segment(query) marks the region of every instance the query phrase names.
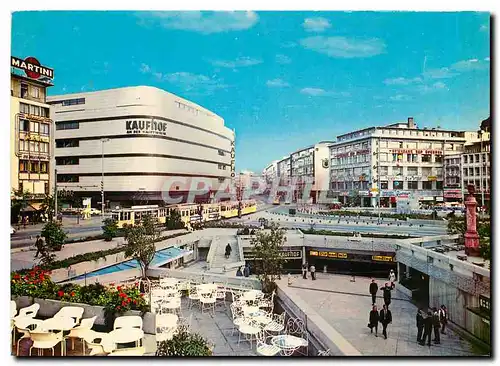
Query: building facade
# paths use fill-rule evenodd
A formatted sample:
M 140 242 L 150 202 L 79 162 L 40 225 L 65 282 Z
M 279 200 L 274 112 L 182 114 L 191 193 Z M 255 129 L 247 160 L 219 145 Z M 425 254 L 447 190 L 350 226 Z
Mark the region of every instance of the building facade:
M 11 193 L 11 198 L 14 198 L 13 191 L 29 192 L 31 198 L 29 203 L 31 212 L 38 210 L 45 195 L 52 192 L 52 175 L 51 156 L 53 152 L 53 126 L 50 111 L 50 107 L 46 102 L 47 88 L 52 86 L 53 70 L 42 66 L 35 58 L 31 57 L 24 60 L 12 56 L 11 68 L 10 129 L 11 151 L 11 175 L 10 179 Z M 49 74 L 47 75 L 41 72 L 42 67 Z
M 337 137 L 337 142 L 330 147 L 331 170 L 330 168 L 331 189 L 342 203 L 365 206 L 369 205 L 376 206 L 379 200 L 382 207 L 395 207 L 397 198 L 416 198 L 422 203 L 432 204 L 443 201 L 443 183 L 444 177 L 443 168 L 444 156 L 455 155 L 464 151 L 465 132 L 449 131 L 438 129 L 417 128 L 412 118 L 409 118 L 407 123 L 399 123 L 381 127 L 372 127 L 342 135 Z
M 219 188 L 230 187 L 234 173 L 234 132 L 225 126 L 222 118 L 204 108 L 170 93 L 154 87 L 138 86 L 84 93 L 54 96 L 48 99 L 53 109 L 56 129 L 55 156 L 58 189 L 72 190 L 76 195 L 92 198 L 92 206 L 99 206 L 104 192 L 106 205 L 110 207 L 158 203 L 208 202 Z
M 490 132 L 481 130 L 477 132 L 477 139 L 465 145 L 463 154 L 462 155 L 462 172 L 463 188 L 466 195 L 467 185 L 475 185 L 476 197 L 479 206 L 489 206 L 490 202 L 491 174 L 491 149 Z

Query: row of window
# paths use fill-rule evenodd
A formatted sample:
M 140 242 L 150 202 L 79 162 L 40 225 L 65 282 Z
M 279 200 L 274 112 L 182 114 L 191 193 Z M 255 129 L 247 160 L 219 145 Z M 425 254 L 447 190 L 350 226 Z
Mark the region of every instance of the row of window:
M 472 168 L 472 167 L 467 168 L 463 168 L 463 172 L 464 176 L 478 176 L 482 174 L 484 175 L 487 175 L 489 170 L 487 167 L 483 166 L 482 169 L 482 173 L 480 167 L 476 167 Z
M 19 131 L 24 132 L 38 133 L 41 135 L 47 135 L 47 137 L 50 133 L 50 124 L 46 123 L 37 122 L 33 121 L 29 121 L 25 119 L 20 119 L 19 122 Z
M 79 163 L 79 158 L 73 157 L 57 157 L 56 160 L 56 165 L 78 165 Z
M 71 174 L 57 174 L 57 182 L 63 183 L 68 182 L 79 182 L 79 175 Z
M 335 165 L 353 164 L 360 163 L 369 162 L 369 157 L 371 157 L 367 154 L 361 154 L 359 155 L 349 156 L 337 158 L 333 158 L 332 161 L 332 165 L 337 166 Z
M 22 152 L 34 152 L 39 153 L 37 152 L 49 154 L 49 143 L 47 142 L 40 142 L 24 140 L 19 140 L 19 151 Z
M 49 108 L 37 106 L 35 105 L 23 103 L 21 101 L 20 106 L 20 113 L 28 114 L 43 117 L 49 117 Z
M 57 123 L 56 124 L 56 130 L 64 130 L 75 129 L 79 129 L 79 122 L 59 122 Z
M 32 85 L 28 85 L 27 83 L 21 83 L 21 98 L 28 98 L 30 94 L 32 98 L 40 98 L 40 88 L 36 86 Z
M 472 163 L 476 163 L 487 162 L 488 159 L 486 154 L 479 154 L 471 155 L 473 154 L 469 155 L 463 155 L 464 161 L 465 164 Z
M 24 173 L 48 173 L 48 169 L 49 163 L 44 161 L 19 160 L 19 172 Z
M 56 148 L 79 147 L 79 140 L 77 139 L 57 139 L 56 142 Z
M 62 106 L 69 106 L 85 104 L 85 98 L 76 98 L 72 99 L 62 100 Z

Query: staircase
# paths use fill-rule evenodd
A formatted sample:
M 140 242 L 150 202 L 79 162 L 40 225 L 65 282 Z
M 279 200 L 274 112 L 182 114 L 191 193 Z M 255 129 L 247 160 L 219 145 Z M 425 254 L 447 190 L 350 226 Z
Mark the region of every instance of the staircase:
M 235 236 L 226 236 L 224 237 L 219 237 L 218 240 L 213 240 L 211 245 L 216 246 L 210 249 L 214 251 L 214 252 L 209 265 L 209 271 L 215 273 L 222 273 L 234 271 L 235 272 L 238 267 L 244 265 L 244 260 L 242 263 L 239 257 L 240 257 L 237 239 Z M 228 243 L 230 244 L 232 250 L 230 256 L 226 260 L 225 253 L 225 248 Z

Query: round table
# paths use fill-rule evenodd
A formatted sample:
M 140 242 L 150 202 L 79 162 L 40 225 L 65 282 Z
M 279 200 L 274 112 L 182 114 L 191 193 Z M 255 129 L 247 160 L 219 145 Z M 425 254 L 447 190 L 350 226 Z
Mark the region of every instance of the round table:
M 157 321 L 161 319 L 161 323 L 156 325 L 157 328 L 165 328 L 160 332 L 156 331 L 156 341 L 162 341 L 171 339 L 175 330 L 177 327 L 178 320 L 178 316 L 174 314 L 162 314 L 160 315 L 156 315 L 156 319 Z
M 252 313 L 256 313 L 259 312 L 259 307 L 255 306 L 251 306 L 245 305 L 241 308 L 244 314 L 247 315 L 251 316 Z
M 272 344 L 281 349 L 286 353 L 290 354 L 297 349 L 301 347 L 307 346 L 307 342 L 305 339 L 290 335 L 280 335 L 272 337 L 271 342 Z
M 261 310 L 256 310 L 258 311 L 253 311 L 245 313 L 247 315 L 253 319 L 254 320 L 261 324 L 266 325 L 273 321 L 271 317 L 270 317 L 269 313 L 266 312 Z

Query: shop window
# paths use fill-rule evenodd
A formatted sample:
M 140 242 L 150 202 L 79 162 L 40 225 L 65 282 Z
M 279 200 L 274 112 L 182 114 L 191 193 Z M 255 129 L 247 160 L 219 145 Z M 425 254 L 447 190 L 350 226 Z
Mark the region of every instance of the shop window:
M 393 181 L 393 189 L 403 189 L 403 181 Z
M 432 182 L 430 181 L 423 181 L 422 184 L 422 189 L 425 190 L 431 190 L 432 188 Z
M 420 161 L 425 162 L 431 162 L 431 155 L 427 154 L 423 154 L 422 156 L 422 160 Z
M 411 190 L 417 190 L 418 188 L 418 182 L 416 181 L 408 181 L 408 189 Z

